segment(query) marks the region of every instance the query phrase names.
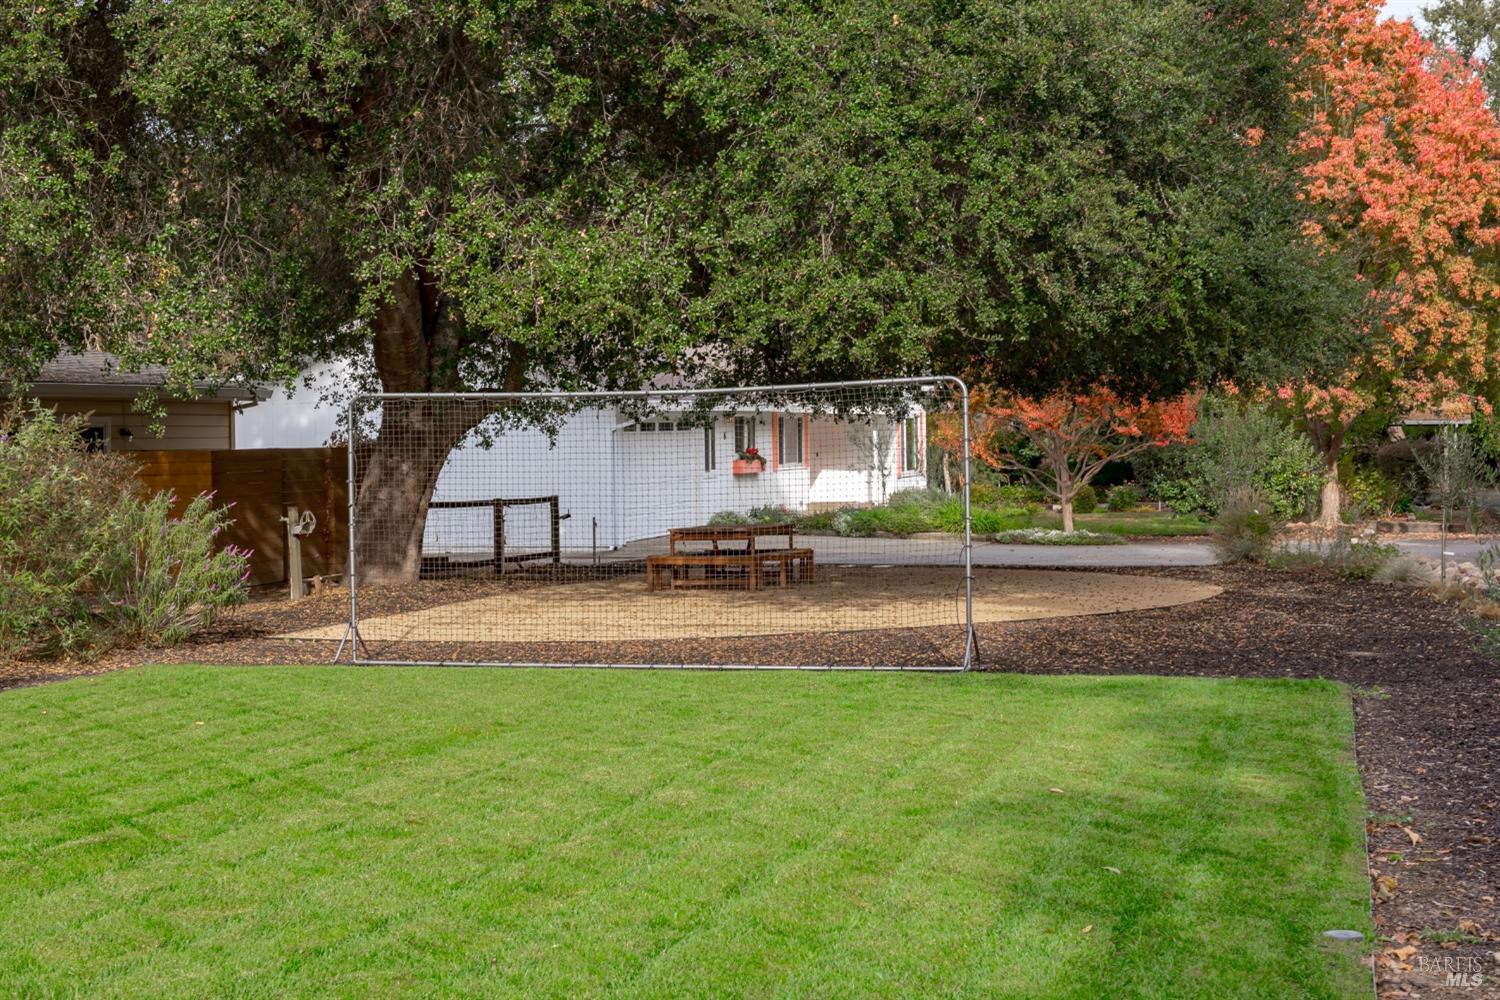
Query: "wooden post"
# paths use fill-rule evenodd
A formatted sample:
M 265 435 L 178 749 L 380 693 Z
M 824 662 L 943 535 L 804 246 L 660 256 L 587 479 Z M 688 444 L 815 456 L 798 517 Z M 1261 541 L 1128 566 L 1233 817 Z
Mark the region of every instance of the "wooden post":
M 503 574 L 505 544 L 504 540 L 505 526 L 505 520 L 504 501 L 496 499 L 493 503 L 493 522 L 495 575 L 499 576 Z
M 287 506 L 285 515 L 288 563 L 288 574 L 290 589 L 290 599 L 294 601 L 299 600 L 305 596 L 299 528 L 300 512 L 296 506 Z
M 554 565 L 560 563 L 560 504 L 558 496 L 549 497 L 550 527 L 551 561 Z

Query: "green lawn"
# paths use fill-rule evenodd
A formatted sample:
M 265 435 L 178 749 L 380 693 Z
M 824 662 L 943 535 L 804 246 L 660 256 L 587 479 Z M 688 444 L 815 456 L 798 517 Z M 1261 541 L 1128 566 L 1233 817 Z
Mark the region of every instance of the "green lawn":
M 1179 515 L 1169 511 L 1145 511 L 1111 512 L 1101 510 L 1087 514 L 1075 514 L 1075 527 L 1098 533 L 1120 536 L 1152 536 L 1161 537 L 1206 535 L 1212 531 L 1211 524 L 1194 515 Z M 1028 512 L 1012 509 L 998 511 L 985 508 L 975 508 L 973 515 L 973 528 L 976 533 L 987 535 L 1028 528 L 1060 529 L 1063 525 L 1060 513 L 1045 511 Z
M 1084 515 L 1076 515 L 1077 527 L 1100 533 L 1143 536 L 1171 536 L 1202 535 L 1211 532 L 1211 525 L 1196 516 L 1175 514 L 1170 511 L 1157 512 L 1153 511 L 1111 512 L 1100 511 Z M 1037 515 L 1038 527 L 1061 527 L 1060 514 Z
M 1216 997 L 1366 996 L 1369 972 L 1319 936 L 1326 927 L 1369 928 L 1351 712 L 1344 691 L 1331 683 L 993 676 L 314 668 L 160 668 L 0 693 L 0 978 L 10 995 L 171 996 L 408 995 Z

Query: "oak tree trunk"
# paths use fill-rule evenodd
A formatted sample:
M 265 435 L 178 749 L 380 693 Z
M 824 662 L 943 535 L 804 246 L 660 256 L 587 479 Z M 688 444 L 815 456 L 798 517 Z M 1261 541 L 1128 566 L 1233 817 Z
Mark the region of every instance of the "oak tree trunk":
M 357 566 L 361 583 L 395 584 L 416 581 L 420 572 L 421 547 L 429 505 L 440 473 L 450 452 L 477 421 L 451 406 L 432 401 L 391 400 L 383 404 L 381 428 L 364 464 L 356 505 Z
M 474 400 L 406 399 L 383 401 L 377 437 L 360 463 L 355 504 L 355 550 L 360 583 L 409 583 L 418 579 L 425 523 L 437 480 L 450 452 L 497 407 Z M 453 306 L 442 297 L 431 277 L 412 269 L 395 279 L 388 300 L 378 308 L 372 320 L 374 362 L 384 390 L 391 393 L 455 392 L 465 389 L 456 375 L 465 344 L 465 329 Z M 524 372 L 525 352 L 516 347 L 508 355 L 502 386 L 510 392 L 520 387 Z

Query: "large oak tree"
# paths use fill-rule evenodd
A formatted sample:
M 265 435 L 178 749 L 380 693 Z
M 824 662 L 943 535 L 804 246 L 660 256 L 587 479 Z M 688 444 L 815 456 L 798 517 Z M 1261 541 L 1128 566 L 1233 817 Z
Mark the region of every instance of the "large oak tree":
M 90 344 L 169 365 L 180 387 L 197 378 L 283 378 L 315 358 L 351 358 L 374 388 L 410 392 L 632 385 L 666 370 L 717 383 L 959 370 L 1031 392 L 1095 380 L 1160 395 L 1215 376 L 1263 380 L 1329 343 L 1344 304 L 1337 259 L 1313 255 L 1299 234 L 1286 140 L 1296 132 L 1284 51 L 1269 45 L 1302 15 L 1293 1 L 1059 0 L 782 3 L 450 0 L 442 5 L 373 0 L 32 0 L 0 9 L 0 365 L 24 373 L 56 351 Z M 358 495 L 367 572 L 385 578 L 414 575 L 427 502 L 448 450 L 491 409 L 415 405 L 387 408 Z

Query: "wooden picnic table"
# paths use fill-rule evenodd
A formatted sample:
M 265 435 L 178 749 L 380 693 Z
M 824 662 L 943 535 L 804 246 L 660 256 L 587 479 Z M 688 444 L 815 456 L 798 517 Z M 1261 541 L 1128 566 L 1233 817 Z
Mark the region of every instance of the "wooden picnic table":
M 786 586 L 797 576 L 806 583 L 812 580 L 814 554 L 812 550 L 795 548 L 794 525 L 787 523 L 741 525 L 705 525 L 669 529 L 669 554 L 647 556 L 647 584 L 652 589 L 685 586 L 742 586 L 751 590 L 759 589 L 768 564 L 781 586 Z M 710 551 L 681 552 L 679 543 L 709 542 Z M 757 548 L 758 539 L 785 537 L 788 545 Z M 721 552 L 721 543 L 742 543 L 745 548 Z M 701 571 L 701 576 L 692 576 L 694 569 Z

